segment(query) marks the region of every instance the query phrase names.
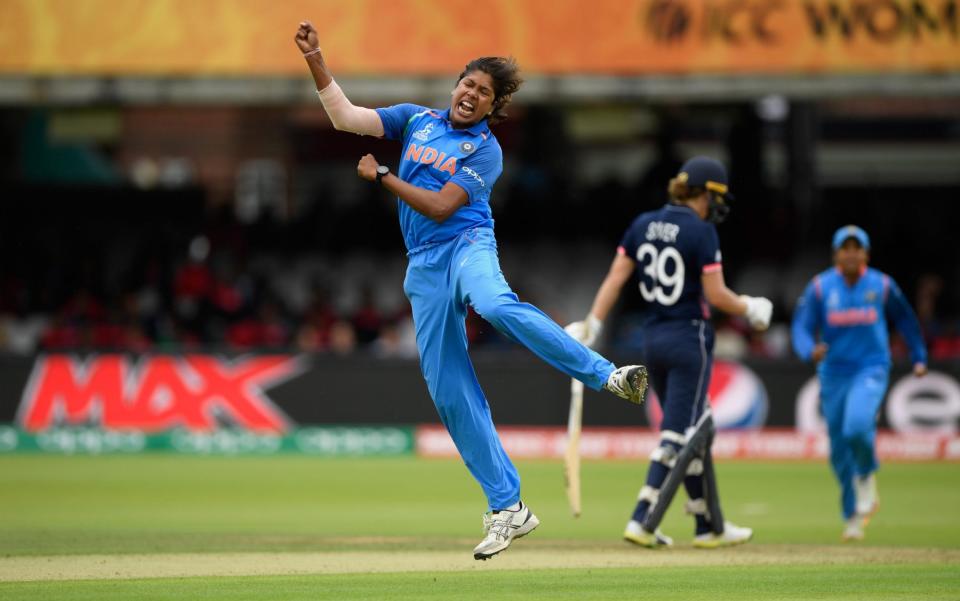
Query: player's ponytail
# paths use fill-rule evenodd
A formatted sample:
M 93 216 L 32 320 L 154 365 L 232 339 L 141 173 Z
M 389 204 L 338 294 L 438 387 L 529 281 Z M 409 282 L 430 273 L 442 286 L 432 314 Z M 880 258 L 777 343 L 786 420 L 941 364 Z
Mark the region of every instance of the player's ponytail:
M 682 173 L 671 179 L 668 185 L 668 193 L 672 203 L 680 204 L 698 196 L 704 192 L 705 188 L 698 186 L 689 186 L 687 182 L 687 175 Z
M 475 71 L 481 71 L 490 75 L 493 82 L 495 96 L 488 122 L 492 125 L 504 121 L 507 117 L 506 108 L 510 103 L 513 95 L 520 87 L 523 81 L 519 74 L 519 65 L 513 57 L 480 57 L 467 64 L 457 80 L 457 84 L 469 73 Z

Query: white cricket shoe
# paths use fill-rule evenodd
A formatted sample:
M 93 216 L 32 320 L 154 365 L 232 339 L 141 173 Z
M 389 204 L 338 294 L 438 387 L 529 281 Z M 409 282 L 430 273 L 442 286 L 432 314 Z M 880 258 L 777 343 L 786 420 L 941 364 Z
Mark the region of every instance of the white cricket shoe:
M 864 539 L 865 535 L 863 527 L 864 525 L 864 521 L 862 517 L 856 514 L 855 514 L 845 522 L 845 526 L 841 538 L 843 542 L 859 541 Z
M 871 474 L 863 478 L 859 477 L 854 477 L 854 485 L 856 497 L 856 512 L 864 521 L 863 525 L 867 525 L 866 524 L 879 507 L 879 500 L 875 474 Z
M 753 529 L 746 527 L 740 527 L 728 521 L 724 523 L 724 532 L 720 535 L 710 532 L 704 534 L 696 535 L 692 543 L 695 548 L 710 549 L 738 545 L 748 542 L 753 537 Z
M 482 519 L 486 536 L 474 550 L 474 558 L 478 560 L 485 560 L 499 553 L 508 548 L 513 540 L 524 536 L 534 530 L 540 523 L 538 519 L 522 502 L 520 507 L 517 511 L 502 510 L 498 512 L 485 514 Z
M 638 405 L 644 402 L 648 386 L 648 373 L 646 367 L 639 365 L 618 367 L 609 376 L 604 388 L 616 395 Z
M 623 534 L 624 540 L 637 545 L 649 548 L 653 548 L 668 547 L 673 545 L 673 539 L 662 533 L 659 528 L 652 533 L 644 529 L 640 523 L 634 520 L 630 520 L 627 525 Z

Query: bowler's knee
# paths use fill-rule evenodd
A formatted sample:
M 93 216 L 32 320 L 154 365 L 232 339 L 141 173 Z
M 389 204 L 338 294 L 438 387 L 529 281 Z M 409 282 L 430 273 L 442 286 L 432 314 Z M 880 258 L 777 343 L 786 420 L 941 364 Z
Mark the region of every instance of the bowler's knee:
M 848 446 L 858 446 L 866 444 L 870 444 L 873 436 L 873 430 L 872 425 L 864 423 L 863 424 L 853 423 L 844 428 L 843 437 Z
M 842 444 L 835 443 L 831 445 L 830 456 L 831 463 L 835 465 L 841 464 L 848 458 L 849 448 L 845 439 Z
M 476 312 L 483 318 L 490 323 L 496 326 L 503 322 L 512 307 L 518 300 L 514 294 L 498 294 L 476 298 L 471 298 L 471 304 Z

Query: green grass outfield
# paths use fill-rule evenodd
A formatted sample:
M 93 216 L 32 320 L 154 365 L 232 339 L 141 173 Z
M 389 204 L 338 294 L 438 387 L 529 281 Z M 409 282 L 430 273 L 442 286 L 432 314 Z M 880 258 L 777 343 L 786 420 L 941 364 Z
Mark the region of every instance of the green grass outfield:
M 841 545 L 835 485 L 825 463 L 726 462 L 718 468 L 727 519 L 755 528 L 755 541 L 742 547 L 716 551 L 691 550 L 692 521 L 682 513 L 682 494 L 662 525 L 678 542 L 675 549 L 652 551 L 630 547 L 619 538 L 646 470 L 645 463 L 585 462 L 583 469 L 583 516 L 574 520 L 567 510 L 560 462 L 520 462 L 525 499 L 541 519 L 540 529 L 488 563 L 473 561 L 471 551 L 481 537 L 480 516 L 485 508 L 480 491 L 459 461 L 412 459 L 322 459 L 298 456 L 216 458 L 159 455 L 82 457 L 22 455 L 0 456 L 0 599 L 272 599 L 741 599 L 960 599 L 960 464 L 886 464 L 879 475 L 882 505 L 862 544 Z

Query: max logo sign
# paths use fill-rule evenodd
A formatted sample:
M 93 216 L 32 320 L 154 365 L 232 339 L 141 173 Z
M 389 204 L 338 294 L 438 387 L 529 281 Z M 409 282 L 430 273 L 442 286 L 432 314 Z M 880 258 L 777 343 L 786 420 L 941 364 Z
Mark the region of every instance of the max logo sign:
M 209 431 L 225 425 L 240 427 L 259 432 L 279 433 L 288 430 L 288 419 L 263 393 L 264 388 L 290 378 L 300 370 L 297 360 L 288 356 L 262 356 L 232 361 L 212 356 L 190 355 L 179 357 L 150 357 L 135 362 L 122 355 L 103 355 L 84 361 L 63 354 L 38 358 L 20 404 L 18 419 L 23 429 L 37 431 L 60 425 L 91 424 L 110 429 L 128 429 L 152 432 L 182 427 L 194 431 Z

